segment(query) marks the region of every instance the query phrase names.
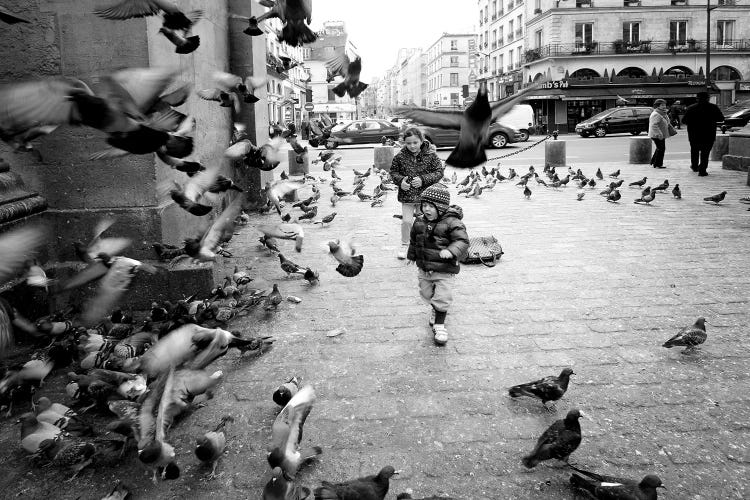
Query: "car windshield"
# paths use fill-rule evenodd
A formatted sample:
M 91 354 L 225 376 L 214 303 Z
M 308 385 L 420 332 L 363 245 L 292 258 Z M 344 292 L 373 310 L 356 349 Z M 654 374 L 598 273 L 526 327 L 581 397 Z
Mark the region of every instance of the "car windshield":
M 730 118 L 740 118 L 742 117 L 749 112 L 750 112 L 750 109 L 743 109 L 731 115 Z

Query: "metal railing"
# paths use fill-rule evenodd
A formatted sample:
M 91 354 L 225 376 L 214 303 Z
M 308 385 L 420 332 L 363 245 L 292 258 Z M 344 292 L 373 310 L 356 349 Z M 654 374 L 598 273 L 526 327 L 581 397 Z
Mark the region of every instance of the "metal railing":
M 525 56 L 525 62 L 529 63 L 536 60 L 548 57 L 621 54 L 649 54 L 705 53 L 705 42 L 690 40 L 686 40 L 683 45 L 675 41 L 652 41 L 626 42 L 617 40 L 612 42 L 602 42 L 594 41 L 587 43 L 548 44 L 538 48 L 527 50 Z M 711 52 L 750 52 L 750 39 L 737 39 L 735 40 L 727 40 L 711 41 Z
M 515 34 L 517 38 L 520 38 L 522 36 L 523 32 L 522 28 L 520 28 L 516 30 Z
M 509 34 L 507 37 L 507 42 L 512 42 L 514 39 L 513 34 Z
M 496 49 L 498 45 L 497 42 L 492 42 L 491 47 L 492 49 Z

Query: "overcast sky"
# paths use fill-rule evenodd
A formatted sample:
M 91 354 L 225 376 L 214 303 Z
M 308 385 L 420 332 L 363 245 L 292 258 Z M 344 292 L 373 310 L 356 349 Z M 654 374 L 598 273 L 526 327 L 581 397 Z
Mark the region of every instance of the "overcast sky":
M 312 27 L 315 31 L 322 29 L 323 21 L 341 21 L 345 22 L 349 38 L 358 49 L 362 60 L 362 80 L 368 82 L 374 77 L 381 77 L 387 69 L 394 65 L 399 48 L 419 47 L 426 50 L 443 32 L 456 33 L 474 33 L 473 27 L 478 21 L 478 0 L 313 0 Z

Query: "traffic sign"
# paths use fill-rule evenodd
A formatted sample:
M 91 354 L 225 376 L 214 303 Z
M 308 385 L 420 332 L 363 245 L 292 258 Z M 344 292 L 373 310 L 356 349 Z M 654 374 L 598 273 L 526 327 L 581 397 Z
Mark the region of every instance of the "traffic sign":
M 304 108 L 306 111 L 313 111 L 314 108 L 314 104 L 310 102 L 306 102 L 308 103 L 305 103 Z

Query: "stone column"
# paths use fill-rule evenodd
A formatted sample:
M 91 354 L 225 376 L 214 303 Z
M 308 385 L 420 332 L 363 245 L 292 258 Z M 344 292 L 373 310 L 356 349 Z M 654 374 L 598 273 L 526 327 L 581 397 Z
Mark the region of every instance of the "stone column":
M 266 35 L 252 37 L 242 32 L 248 25 L 245 20 L 229 17 L 228 22 L 229 54 L 229 71 L 243 77 L 251 75 L 258 77 L 263 77 L 267 75 L 266 64 Z M 254 104 L 243 104 L 239 115 L 234 119 L 246 125 L 249 139 L 255 144 L 261 146 L 269 141 L 268 128 L 269 121 L 267 101 L 268 97 L 266 86 L 256 90 L 255 94 L 260 100 Z M 260 190 L 265 186 L 266 182 L 273 180 L 275 172 L 264 172 L 255 168 L 250 168 L 237 164 L 234 169 L 242 185 L 247 186 L 250 200 L 257 201 L 260 197 Z M 267 10 L 255 1 L 241 0 L 227 0 L 229 12 L 245 17 L 259 16 Z M 283 163 L 274 170 L 282 171 L 284 167 Z
M 629 164 L 649 164 L 652 156 L 652 140 L 648 137 L 631 137 L 629 145 Z

